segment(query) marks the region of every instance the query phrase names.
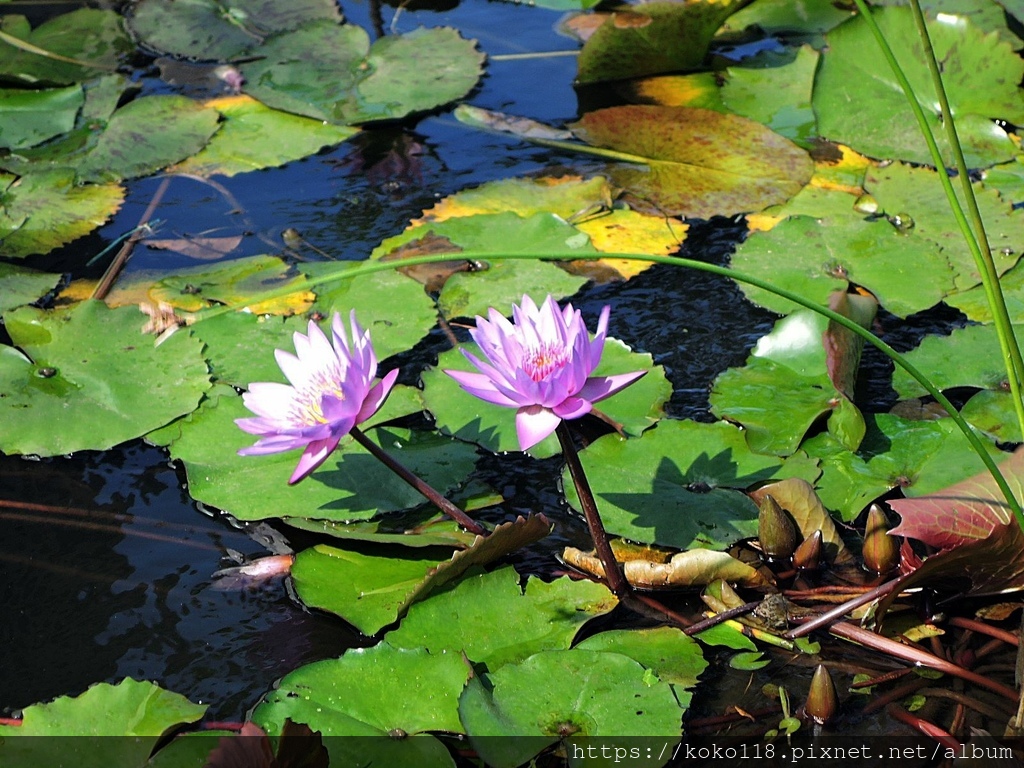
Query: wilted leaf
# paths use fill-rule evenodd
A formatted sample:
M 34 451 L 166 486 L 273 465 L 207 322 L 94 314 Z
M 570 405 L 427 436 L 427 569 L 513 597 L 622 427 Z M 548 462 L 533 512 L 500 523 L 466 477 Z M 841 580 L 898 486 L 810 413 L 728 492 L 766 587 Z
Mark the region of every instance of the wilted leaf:
M 590 144 L 630 156 L 629 163 L 610 167 L 612 182 L 626 189 L 635 208 L 667 214 L 699 218 L 753 211 L 782 202 L 794 195 L 810 179 L 814 165 L 806 153 L 788 140 L 754 122 L 741 117 L 697 108 L 635 105 L 609 108 L 585 114 L 581 120 L 571 126 L 575 134 Z M 631 164 L 647 166 L 639 170 Z
M 241 243 L 242 235 L 213 237 L 184 237 L 172 239 L 166 239 L 146 238 L 145 245 L 149 248 L 157 250 L 167 250 L 199 260 L 216 260 L 221 259 L 232 252 Z
M 633 586 L 642 590 L 681 589 L 708 584 L 718 579 L 751 587 L 765 587 L 767 583 L 763 575 L 757 570 L 725 553 L 706 549 L 693 549 L 674 555 L 666 564 L 636 559 L 623 562 L 622 567 L 627 581 Z M 604 567 L 599 558 L 569 546 L 563 553 L 563 559 L 569 564 L 600 579 L 605 579 Z

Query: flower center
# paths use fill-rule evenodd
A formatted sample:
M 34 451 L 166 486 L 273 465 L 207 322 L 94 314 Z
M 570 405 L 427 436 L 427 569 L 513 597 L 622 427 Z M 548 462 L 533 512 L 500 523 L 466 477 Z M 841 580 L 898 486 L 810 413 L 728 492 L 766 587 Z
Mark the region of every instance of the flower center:
M 341 376 L 334 365 L 329 369 L 321 369 L 314 375 L 293 401 L 292 416 L 295 420 L 309 426 L 328 423 L 328 421 L 323 412 L 322 403 L 323 398 L 328 395 L 340 400 L 345 400 L 344 394 L 339 383 Z
M 565 366 L 569 358 L 569 350 L 555 343 L 547 342 L 536 348 L 528 350 L 522 361 L 523 370 L 529 375 L 532 381 L 537 382 L 546 379 L 549 375 Z

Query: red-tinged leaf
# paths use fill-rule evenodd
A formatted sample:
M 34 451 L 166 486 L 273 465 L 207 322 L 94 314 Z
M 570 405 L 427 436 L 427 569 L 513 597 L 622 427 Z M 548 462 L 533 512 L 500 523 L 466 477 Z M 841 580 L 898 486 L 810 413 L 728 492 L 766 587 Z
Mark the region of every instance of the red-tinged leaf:
M 306 725 L 286 720 L 278 742 L 278 752 L 275 758 L 272 744 L 266 733 L 252 722 L 244 723 L 238 735 L 221 738 L 217 746 L 209 755 L 204 768 L 328 768 L 329 760 L 319 732 L 314 732 Z
M 991 475 L 984 472 L 937 493 L 909 499 L 894 500 L 887 503 L 903 518 L 901 524 L 892 530 L 890 534 L 911 537 L 942 550 L 947 550 L 992 537 L 994 532 L 1009 525 L 1020 530 L 1013 521 L 1013 514 Z M 1018 499 L 1024 497 L 1024 449 L 1019 449 L 999 466 Z
M 829 376 L 837 390 L 852 399 L 864 341 L 862 337 L 835 322 L 830 322 L 823 338 L 823 342 L 826 352 L 826 363 Z M 878 301 L 872 296 L 836 291 L 829 296 L 829 307 L 834 311 L 857 322 L 860 326 L 870 329 L 878 309 Z

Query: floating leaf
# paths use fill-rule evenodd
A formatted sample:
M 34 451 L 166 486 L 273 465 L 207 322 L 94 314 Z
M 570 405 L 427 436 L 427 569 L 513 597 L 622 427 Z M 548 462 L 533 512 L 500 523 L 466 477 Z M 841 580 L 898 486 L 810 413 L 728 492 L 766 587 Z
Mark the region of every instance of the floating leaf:
M 61 697 L 49 703 L 32 705 L 23 709 L 21 726 L 0 725 L 0 760 L 6 768 L 30 768 L 73 764 L 82 768 L 145 768 L 152 751 L 165 733 L 184 724 L 199 721 L 207 706 L 193 704 L 182 696 L 162 689 L 152 683 L 125 679 L 115 685 L 104 683 L 93 685 L 77 697 Z
M 612 630 L 589 636 L 575 647 L 580 650 L 612 652 L 628 656 L 654 672 L 661 681 L 684 688 L 694 688 L 698 682 L 698 678 L 708 666 L 697 642 L 677 628 L 668 626 L 646 629 Z M 682 696 L 682 692 L 677 690 L 677 697 Z
M 41 272 L 0 262 L 0 312 L 5 312 L 16 307 L 33 302 L 55 288 L 60 279 L 59 275 Z
M 32 85 L 40 84 L 68 84 L 91 78 L 105 71 L 113 71 L 134 48 L 124 30 L 122 16 L 111 10 L 80 8 L 50 19 L 32 31 L 24 16 L 12 15 L 0 17 L 0 31 L 20 40 L 35 48 L 80 62 L 88 62 L 94 66 L 85 66 L 40 55 L 17 46 L 9 41 L 0 39 L 0 77 Z
M 245 91 L 271 107 L 332 123 L 346 125 L 376 120 L 397 119 L 413 112 L 426 111 L 462 97 L 477 83 L 484 58 L 475 48 L 475 42 L 462 39 L 455 30 L 447 28 L 419 29 L 405 35 L 384 37 L 370 45 L 368 35 L 359 27 L 317 21 L 269 38 L 258 48 L 260 59 L 240 66 L 246 80 Z
M 533 577 L 522 587 L 521 578 L 510 566 L 495 571 L 469 576 L 448 589 L 412 606 L 399 627 L 386 635 L 385 641 L 397 647 L 423 648 L 433 653 L 464 653 L 472 662 L 485 664 L 492 671 L 507 663 L 518 662 L 541 650 L 567 650 L 579 629 L 587 620 L 611 610 L 617 601 L 603 585 L 584 580 L 578 581 L 563 577 L 548 584 Z
M 330 0 L 292 0 L 285 4 L 267 0 L 191 0 L 184 2 L 169 0 L 140 0 L 133 8 L 129 24 L 133 32 L 146 46 L 182 57 L 205 60 L 227 60 L 238 56 L 249 48 L 258 46 L 268 35 L 294 29 L 307 21 L 322 20 L 339 23 L 341 16 L 335 3 Z
M 851 450 L 855 450 L 864 434 L 864 422 L 857 409 L 842 391 L 849 387 L 849 381 L 833 381 L 829 374 L 840 367 L 855 373 L 860 349 L 826 351 L 832 329 L 827 318 L 809 310 L 799 310 L 778 322 L 772 332 L 759 340 L 745 367 L 729 369 L 716 378 L 710 398 L 713 414 L 743 424 L 750 447 L 757 452 L 788 455 L 795 451 L 809 428 L 821 416 L 829 414 L 829 431 Z M 870 317 L 857 317 L 860 324 L 870 323 Z
M 175 166 L 172 171 L 203 176 L 221 175 L 231 176 L 248 171 L 280 166 L 316 153 L 323 148 L 337 144 L 356 134 L 359 130 L 345 126 L 338 126 L 272 109 L 247 96 L 241 95 L 208 101 L 207 106 L 214 107 L 225 118 L 221 128 L 201 151 Z
M 642 664 L 618 653 L 573 650 L 540 652 L 517 664 L 510 664 L 469 681 L 459 701 L 459 714 L 473 746 L 484 762 L 496 768 L 513 768 L 529 761 L 541 751 L 564 740 L 566 748 L 586 751 L 588 744 L 601 744 L 600 738 L 630 734 L 652 758 L 651 766 L 662 766 L 672 757 L 674 743 L 681 731 L 681 709 L 668 683 L 650 681 Z M 645 743 L 641 737 L 658 737 Z
M 1018 264 L 1003 274 L 1000 279 L 1000 284 L 1009 317 L 1012 323 L 1024 323 L 1024 262 L 1018 262 Z M 992 314 L 984 286 L 980 284 L 970 289 L 953 294 L 945 299 L 946 303 L 960 310 L 972 321 L 984 323 L 992 323 Z
M 458 654 L 432 655 L 423 650 L 395 649 L 383 642 L 372 648 L 349 649 L 341 658 L 311 663 L 287 674 L 252 715 L 269 733 L 279 733 L 287 720 L 305 724 L 323 736 L 333 765 L 385 765 L 403 768 L 454 766 L 447 749 L 429 731 L 463 732 L 456 708 L 459 696 L 471 671 Z M 376 737 L 352 739 L 334 738 L 343 736 Z
M 116 184 L 76 185 L 73 171 L 54 170 L 31 174 L 18 178 L 0 172 L 0 257 L 17 258 L 37 254 L 44 254 L 92 231 L 101 225 L 120 208 L 126 194 L 122 186 Z
M 154 250 L 166 250 L 198 260 L 219 260 L 228 255 L 238 247 L 243 239 L 243 234 L 217 237 L 188 237 L 161 239 L 146 238 L 145 244 L 147 248 Z
M 756 1 L 729 17 L 722 29 L 739 32 L 749 27 L 757 27 L 766 35 L 792 34 L 803 35 L 824 33 L 856 15 L 855 9 L 839 5 L 832 0 L 754 0 Z
M 453 378 L 444 373 L 446 369 L 469 371 L 477 370 L 458 349 L 440 354 L 437 366 L 423 373 L 425 403 L 440 429 L 461 439 L 476 443 L 495 453 L 520 450 L 515 427 L 515 409 L 487 403 L 477 398 L 469 398 Z M 643 370 L 650 372 L 634 384 L 600 403 L 597 408 L 615 422 L 629 435 L 638 435 L 658 420 L 671 393 L 671 387 L 661 366 L 655 366 L 650 355 L 634 353 L 619 340 L 607 339 L 600 363 L 593 374 L 600 376 Z M 551 436 L 530 450 L 531 455 L 542 457 L 560 453 L 557 437 Z M 460 347 L 480 357 L 480 353 L 475 343 L 466 343 Z
M 856 18 L 828 33 L 828 45 L 815 81 L 814 106 L 821 135 L 877 158 L 894 158 L 929 165 L 933 163 L 902 90 L 888 66 L 880 66 L 880 51 L 867 22 Z M 964 18 L 957 23 L 928 23 L 928 30 L 936 57 L 942 64 L 944 85 L 969 167 L 983 167 L 1012 159 L 1017 147 L 992 119 L 1001 118 L 1014 123 L 1024 122 L 1024 104 L 1017 87 L 1024 74 L 1024 63 L 996 33 L 985 34 Z M 954 165 L 939 115 L 921 41 L 910 8 L 887 8 L 874 11 L 874 17 L 909 81 L 948 165 Z
M 198 152 L 218 129 L 219 113 L 183 96 L 171 95 L 152 95 L 135 99 L 119 109 L 106 121 L 98 120 L 61 140 L 33 150 L 25 150 L 0 161 L 4 167 L 18 173 L 34 172 L 51 168 L 73 168 L 80 181 L 112 181 L 149 175 Z
M 858 452 L 851 452 L 841 446 L 829 435 L 818 435 L 804 443 L 803 448 L 813 457 L 820 458 L 823 474 L 817 484 L 818 493 L 826 507 L 839 512 L 843 520 L 850 521 L 856 518 L 866 505 L 893 488 L 900 488 L 906 496 L 916 496 L 934 492 L 955 481 L 980 471 L 984 466 L 955 424 L 949 419 L 934 421 L 911 421 L 889 414 L 866 416 L 867 431 Z M 991 455 L 1000 455 L 995 446 L 990 446 Z
M 639 559 L 631 559 L 622 564 L 623 573 L 628 583 L 641 590 L 680 589 L 706 585 L 720 579 L 750 587 L 765 587 L 768 583 L 762 574 L 749 565 L 738 560 L 726 553 L 703 549 L 692 549 L 672 556 L 668 562 L 656 562 Z M 598 579 L 606 579 L 605 570 L 600 558 L 568 546 L 562 555 L 566 563 Z
M 815 72 L 820 54 L 806 45 L 797 50 L 795 59 L 779 66 L 731 67 L 726 70 L 726 82 L 722 85 L 721 100 L 730 111 L 761 123 L 780 135 L 805 146 L 816 133 L 815 117 L 810 103 Z
M 604 22 L 587 40 L 579 56 L 577 81 L 582 84 L 611 80 L 621 80 L 666 72 L 698 68 L 705 59 L 711 39 L 724 20 L 750 0 L 711 0 L 691 3 L 649 2 L 611 13 Z
M 993 440 L 1003 443 L 1022 443 L 1021 431 L 1013 403 L 1013 395 L 1008 391 L 981 390 L 967 401 L 961 410 L 961 415 L 969 424 L 988 435 Z
M 72 129 L 78 112 L 84 102 L 84 94 L 80 86 L 75 85 L 66 88 L 31 91 L 0 89 L 0 149 L 16 149 L 20 147 L 30 147 Z
M 298 592 L 304 603 L 339 615 L 366 635 L 371 635 L 402 617 L 412 604 L 457 579 L 472 567 L 486 565 L 547 535 L 551 524 L 541 515 L 499 525 L 488 537 L 477 537 L 472 546 L 446 559 L 435 551 L 425 551 L 421 554 L 373 555 L 322 545 L 304 551 L 297 556 L 292 572 Z
M 759 210 L 792 197 L 809 180 L 814 166 L 805 152 L 785 138 L 748 119 L 698 108 L 635 105 L 609 108 L 585 114 L 581 120 L 571 126 L 576 135 L 593 145 L 629 155 L 631 163 L 648 166 L 642 170 L 625 164 L 610 167 L 612 181 L 627 190 L 633 207 L 673 215 L 701 218 Z
M 1004 390 L 1008 388 L 1006 370 L 995 327 L 990 325 L 955 328 L 950 336 L 926 336 L 918 347 L 904 354 L 908 361 L 921 370 L 927 372 L 928 379 L 940 390 L 967 386 L 995 390 Z M 897 367 L 893 375 L 893 387 L 902 399 L 926 395 L 926 390 L 902 368 Z M 1014 325 L 1014 333 L 1019 339 L 1024 335 L 1024 325 Z
M 252 304 L 245 307 L 252 314 L 297 314 L 310 309 L 315 297 L 309 290 L 301 290 L 305 279 L 294 274 L 292 269 L 276 256 L 259 255 L 229 261 L 210 267 L 177 270 L 174 274 L 157 281 L 148 292 L 154 302 L 165 302 L 183 310 L 193 312 L 218 304 L 245 306 L 245 302 L 255 294 L 295 286 L 296 290 L 293 294 L 282 298 Z
M 709 72 L 699 72 L 685 75 L 664 75 L 634 80 L 619 86 L 624 94 L 631 103 L 682 107 L 699 107 L 720 112 L 730 112 L 723 103 L 716 73 Z
M 133 308 L 108 309 L 102 302 L 88 301 L 69 309 L 46 311 L 25 307 L 4 314 L 3 319 L 13 341 L 28 357 L 11 347 L 0 347 L 0 406 L 4 428 L 0 438 L 0 447 L 4 452 L 50 456 L 82 450 L 102 450 L 141 435 L 195 409 L 203 392 L 209 387 L 209 380 L 199 341 L 183 331 L 174 335 L 158 348 L 139 333 L 139 313 Z
M 613 207 L 614 192 L 606 180 L 600 176 L 584 180 L 577 177 L 511 179 L 490 182 L 479 187 L 455 193 L 424 212 L 424 216 L 413 225 L 481 214 L 513 211 L 521 216 L 551 213 L 569 222 L 590 237 L 591 243 L 597 251 L 661 254 L 668 255 L 676 250 L 686 235 L 687 225 L 620 207 Z M 651 262 L 606 259 L 598 263 L 627 279 L 651 266 Z M 571 264 L 574 271 L 592 269 L 595 262 L 586 261 Z
M 889 215 L 909 216 L 913 223 L 908 239 L 921 236 L 941 247 L 943 255 L 950 261 L 956 273 L 956 286 L 962 290 L 972 287 L 981 281 L 974 261 L 953 216 L 935 171 L 892 163 L 884 168 L 872 167 L 866 175 L 865 186 Z M 1017 262 L 1024 233 L 1024 213 L 1014 209 L 996 193 L 976 183 L 974 190 L 997 270 L 1001 274 Z M 962 206 L 964 202 L 958 182 L 953 185 Z
M 721 550 L 740 539 L 756 536 L 758 509 L 746 495 L 734 489 L 743 489 L 768 479 L 809 474 L 813 481 L 817 470 L 808 466 L 787 468 L 779 458 L 751 453 L 741 430 L 727 423 L 703 424 L 688 421 L 663 420 L 640 437 L 624 440 L 616 435 L 603 436 L 580 453 L 607 531 L 634 541 L 684 549 L 699 547 Z M 568 475 L 562 477 L 567 499 L 577 510 L 580 504 Z
M 390 471 L 349 438 L 345 438 L 328 460 L 296 489 L 287 484 L 300 454 L 296 452 L 258 456 L 239 456 L 236 451 L 253 443 L 253 437 L 241 431 L 233 420 L 251 416 L 239 397 L 222 396 L 214 403 L 208 402 L 181 426 L 181 436 L 171 444 L 171 455 L 185 463 L 191 495 L 196 499 L 228 511 L 240 519 L 253 520 L 274 517 L 301 517 L 342 521 L 367 520 L 381 513 L 405 509 L 425 503 L 423 497 L 404 483 L 398 482 Z M 476 458 L 474 447 L 429 433 L 397 429 L 373 428 L 365 433 L 414 473 L 443 492 L 461 483 L 473 468 Z
M 935 305 L 954 289 L 954 273 L 947 258 L 933 242 L 917 236 L 905 236 L 885 220 L 827 219 L 796 216 L 782 222 L 767 232 L 754 232 L 738 247 L 730 262 L 734 268 L 769 281 L 772 285 L 824 303 L 833 291 L 844 290 L 851 281 L 872 291 L 889 312 L 904 317 Z M 780 313 L 793 312 L 794 303 L 760 288 L 740 284 L 750 301 Z M 894 252 L 900 253 L 898 260 L 891 257 Z
M 510 212 L 453 218 L 440 222 L 411 227 L 400 235 L 386 240 L 374 251 L 372 258 L 383 257 L 414 239 L 431 235 L 448 239 L 452 244 L 452 252 L 457 254 L 461 250 L 507 252 L 513 243 L 515 251 L 525 253 L 536 252 L 539 258 L 546 253 L 578 250 L 581 255 L 595 252 L 587 236 L 553 214 L 539 213 L 524 218 Z M 574 294 L 586 280 L 569 274 L 556 266 L 539 260 L 495 260 L 479 271 L 455 273 L 446 282 L 437 303 L 440 309 L 447 318 L 486 315 L 489 307 L 510 307 L 525 294 L 540 296 L 550 294 L 558 298 Z

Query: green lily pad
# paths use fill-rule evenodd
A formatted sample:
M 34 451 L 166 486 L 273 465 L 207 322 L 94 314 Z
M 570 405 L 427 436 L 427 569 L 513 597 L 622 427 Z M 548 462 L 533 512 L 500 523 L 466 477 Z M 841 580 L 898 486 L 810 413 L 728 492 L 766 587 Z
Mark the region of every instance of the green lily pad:
M 548 584 L 535 578 L 527 580 L 525 590 L 521 585 L 521 578 L 512 567 L 508 566 L 492 572 L 466 577 L 450 588 L 413 605 L 398 627 L 385 635 L 385 641 L 396 647 L 425 649 L 433 653 L 464 653 L 472 662 L 484 664 L 492 671 L 507 663 L 519 662 L 541 650 L 567 650 L 582 624 L 592 618 L 610 611 L 617 601 L 604 585 L 584 580 L 577 582 L 565 576 Z
M 785 138 L 805 146 L 816 133 L 816 125 L 811 103 L 814 75 L 818 63 L 819 53 L 806 45 L 798 49 L 794 60 L 778 66 L 744 67 L 731 67 L 726 70 L 726 80 L 721 89 L 721 100 L 730 111 L 763 124 Z
M 84 94 L 80 86 L 75 85 L 66 88 L 31 91 L 22 90 L 0 89 L 0 149 L 16 149 L 20 147 L 30 147 L 72 129 L 78 112 L 84 102 Z
M 995 327 L 991 325 L 967 326 L 954 330 L 950 336 L 927 336 L 918 347 L 904 354 L 908 361 L 925 373 L 930 381 L 940 390 L 968 386 L 994 390 L 1005 389 L 1007 375 Z M 914 379 L 901 368 L 897 367 L 893 376 L 893 387 L 902 399 L 926 395 L 926 390 Z M 1024 337 L 1024 325 L 1014 325 L 1014 332 L 1018 339 Z
M 5 312 L 16 307 L 33 302 L 55 288 L 60 279 L 60 275 L 36 271 L 10 264 L 0 262 L 0 312 Z
M 742 31 L 749 27 L 757 27 L 765 34 L 771 36 L 782 34 L 814 35 L 824 33 L 855 16 L 855 8 L 837 5 L 833 0 L 757 0 L 728 18 L 723 26 L 723 30 Z
M 999 282 L 1011 323 L 1024 323 L 1024 262 L 1019 262 L 1016 266 L 1005 272 L 1001 277 Z M 992 323 L 992 314 L 984 287 L 980 284 L 970 289 L 953 294 L 945 299 L 946 303 L 957 308 L 971 320 L 982 323 Z
M 435 551 L 425 551 L 414 556 L 404 552 L 401 556 L 372 555 L 321 545 L 300 553 L 292 570 L 299 595 L 307 605 L 329 611 L 342 617 L 365 634 L 371 635 L 402 617 L 410 605 L 459 578 L 470 569 L 486 565 L 546 536 L 550 530 L 550 523 L 542 516 L 532 516 L 499 525 L 486 537 L 478 537 L 470 547 L 446 558 Z
M 457 654 L 432 655 L 421 649 L 395 649 L 383 643 L 371 648 L 349 649 L 342 657 L 308 664 L 288 674 L 254 711 L 252 719 L 271 734 L 279 734 L 286 720 L 308 725 L 311 730 L 322 733 L 333 765 L 392 765 L 404 768 L 455 766 L 445 746 L 427 732 L 444 731 L 459 733 L 463 731 L 458 715 L 458 699 L 471 670 Z M 378 737 L 353 739 L 333 738 L 343 736 Z
M 982 390 L 973 396 L 961 409 L 961 416 L 970 424 L 987 435 L 992 439 L 1002 443 L 1022 443 L 1021 431 L 1011 393 L 1007 391 Z
M 867 416 L 867 433 L 858 451 L 852 452 L 840 446 L 831 435 L 821 434 L 805 442 L 804 448 L 810 456 L 821 459 L 822 475 L 817 484 L 818 495 L 827 508 L 838 512 L 845 521 L 854 520 L 869 503 L 890 490 L 899 487 L 906 496 L 917 496 L 935 492 L 984 470 L 984 466 L 960 431 L 950 419 L 931 421 L 911 421 L 889 414 Z M 1001 455 L 994 445 L 989 448 L 993 456 Z
M 260 59 L 240 66 L 246 80 L 245 91 L 270 107 L 345 126 L 374 120 L 397 119 L 414 112 L 426 111 L 463 97 L 478 82 L 484 57 L 475 48 L 475 42 L 461 38 L 456 30 L 447 28 L 419 29 L 405 35 L 384 37 L 370 45 L 368 34 L 358 27 L 315 20 L 289 32 L 271 36 L 258 49 Z
M 14 80 L 30 85 L 75 83 L 115 69 L 134 47 L 124 30 L 122 17 L 114 11 L 85 8 L 80 8 L 48 20 L 33 30 L 25 16 L 13 15 L 0 16 L 0 31 L 34 47 L 61 56 L 94 65 L 86 66 L 39 55 L 0 38 L 0 76 L 6 80 Z
M 856 448 L 864 434 L 864 422 L 859 412 L 838 387 L 845 386 L 842 382 L 832 382 L 824 342 L 830 321 L 811 310 L 799 310 L 778 322 L 772 332 L 761 339 L 744 367 L 728 369 L 716 378 L 710 397 L 712 412 L 719 417 L 743 424 L 750 447 L 757 452 L 788 455 L 796 451 L 810 426 L 822 416 L 828 414 L 830 431 L 852 450 Z M 844 368 L 856 372 L 859 350 L 853 359 L 844 363 Z
M 365 520 L 385 512 L 405 509 L 425 503 L 425 499 L 347 436 L 330 458 L 298 488 L 289 487 L 288 480 L 300 455 L 298 451 L 258 456 L 239 456 L 236 451 L 255 442 L 253 436 L 241 431 L 233 420 L 251 416 L 239 397 L 222 396 L 215 402 L 208 402 L 181 425 L 181 436 L 170 445 L 171 455 L 185 463 L 192 497 L 232 513 L 240 519 L 253 520 L 274 517 L 301 517 L 344 521 Z M 475 465 L 476 455 L 474 447 L 429 433 L 379 427 L 365 433 L 408 468 L 442 493 L 462 482 Z
M 580 650 L 614 652 L 630 657 L 655 673 L 658 679 L 673 686 L 680 706 L 688 707 L 691 694 L 683 689 L 693 688 L 708 665 L 696 640 L 674 627 L 657 627 L 648 629 L 614 630 L 599 633 L 584 640 L 575 647 Z
M 703 424 L 687 421 L 663 420 L 639 438 L 624 440 L 616 435 L 603 436 L 581 452 L 581 458 L 608 532 L 633 541 L 683 549 L 698 547 L 723 550 L 738 540 L 756 535 L 758 511 L 753 502 L 740 490 L 772 478 L 809 475 L 806 479 L 814 481 L 817 471 L 809 464 L 786 466 L 780 458 L 752 453 L 741 430 L 728 423 Z M 567 501 L 579 510 L 578 496 L 566 470 L 563 480 Z
M 981 282 L 981 278 L 954 218 L 935 172 L 925 168 L 914 168 L 901 164 L 893 164 L 884 168 L 870 167 L 865 178 L 865 187 L 888 214 L 909 217 L 914 225 L 907 238 L 921 236 L 941 247 L 943 254 L 955 268 L 957 289 L 967 289 Z M 1024 233 L 1024 213 L 1015 210 L 995 192 L 976 183 L 975 193 L 997 270 L 1001 274 L 1017 263 Z M 963 207 L 964 203 L 958 182 L 952 185 Z
M 25 307 L 4 314 L 3 319 L 12 340 L 28 357 L 12 347 L 0 347 L 0 406 L 4 427 L 0 440 L 0 451 L 49 456 L 84 450 L 101 450 L 142 435 L 195 409 L 203 392 L 209 388 L 209 380 L 199 341 L 184 332 L 174 335 L 158 348 L 139 332 L 139 314 L 135 308 L 108 309 L 102 302 L 88 301 L 68 309 L 46 311 Z
M 272 109 L 246 96 L 236 96 L 209 102 L 225 118 L 222 127 L 202 150 L 174 167 L 175 172 L 195 174 L 206 177 L 214 175 L 232 176 L 249 171 L 280 166 L 313 154 L 326 147 L 336 145 L 358 133 L 357 129 L 346 126 L 339 126 Z
M 152 683 L 125 679 L 115 685 L 104 683 L 94 685 L 77 697 L 61 697 L 49 703 L 32 705 L 23 709 L 21 726 L 0 725 L 0 760 L 6 768 L 30 768 L 73 764 L 82 768 L 144 768 L 152 751 L 164 733 L 183 724 L 197 722 L 208 707 L 194 704 L 181 695 L 164 690 Z
M 933 20 L 940 13 L 947 19 L 952 16 L 963 18 L 985 33 L 996 32 L 1001 40 L 1007 42 L 1016 50 L 1021 47 L 1021 39 L 1011 31 L 1007 23 L 1006 2 L 994 0 L 924 0 L 920 5 L 927 18 Z M 878 0 L 874 5 L 885 6 L 910 6 L 909 0 Z
M 0 256 L 15 258 L 48 253 L 58 247 L 87 234 L 100 226 L 119 209 L 124 200 L 125 189 L 117 184 L 96 184 L 76 185 L 74 172 L 67 170 L 53 170 L 25 175 L 19 178 L 0 172 Z
M 524 218 L 512 212 L 457 217 L 436 223 L 415 225 L 399 235 L 386 240 L 374 250 L 370 258 L 383 258 L 404 246 L 415 246 L 415 241 L 425 238 L 444 238 L 452 244 L 452 253 L 464 250 L 475 252 L 508 252 L 512 243 L 516 252 L 543 254 L 578 250 L 581 256 L 596 252 L 587 236 L 552 213 L 536 213 Z M 447 279 L 439 297 L 438 306 L 446 318 L 485 316 L 489 307 L 506 307 L 510 310 L 513 303 L 520 302 L 524 294 L 543 295 L 549 293 L 557 298 L 572 295 L 586 282 L 585 278 L 571 275 L 553 264 L 531 260 L 496 260 L 486 264 L 486 269 L 472 272 L 457 272 Z
M 639 105 L 605 108 L 587 114 L 571 127 L 574 133 L 589 144 L 619 153 L 629 163 L 610 166 L 612 181 L 627 190 L 632 206 L 640 210 L 656 210 L 665 215 L 704 218 L 759 210 L 783 202 L 797 193 L 810 178 L 814 167 L 809 156 L 792 142 L 747 118 L 698 108 Z M 636 163 L 647 167 L 638 170 Z
M 190 0 L 186 2 L 167 0 L 140 0 L 133 8 L 129 23 L 132 31 L 146 46 L 182 57 L 204 60 L 227 60 L 238 56 L 248 49 L 258 45 L 271 34 L 293 29 L 308 21 L 323 20 L 338 23 L 342 19 L 336 4 L 330 0 L 294 0 L 284 4 L 268 0 Z
M 640 749 L 651 749 L 651 766 L 662 766 L 671 758 L 675 741 L 680 737 L 682 711 L 668 683 L 650 680 L 643 665 L 619 653 L 572 650 L 541 652 L 517 664 L 508 664 L 489 674 L 470 679 L 459 701 L 459 714 L 474 748 L 487 764 L 499 768 L 513 768 L 527 762 L 543 750 L 564 740 L 571 766 L 585 765 L 587 745 L 595 745 L 599 752 L 603 737 L 629 735 L 635 739 L 654 737 Z
M 859 17 L 831 31 L 815 82 L 814 107 L 822 136 L 874 157 L 905 160 L 928 165 L 933 164 L 912 113 L 867 24 Z M 985 34 L 967 20 L 959 24 L 929 22 L 928 28 L 937 59 L 942 63 L 944 84 L 969 167 L 983 167 L 1012 159 L 1017 147 L 993 120 L 1000 117 L 1014 123 L 1024 122 L 1024 104 L 1017 87 L 1024 74 L 1024 63 L 996 33 Z M 910 82 L 939 145 L 946 165 L 954 165 L 941 122 L 922 46 L 909 8 L 887 8 L 874 11 L 875 19 Z
M 730 262 L 735 269 L 769 281 L 774 285 L 825 304 L 833 291 L 846 289 L 849 281 L 871 290 L 888 312 L 904 317 L 935 305 L 954 289 L 954 272 L 945 256 L 934 243 L 921 237 L 903 235 L 886 220 L 826 219 L 796 216 L 785 220 L 766 232 L 754 232 L 738 247 Z M 767 291 L 741 282 L 740 286 L 750 301 L 780 313 L 792 312 L 796 304 Z
M 328 318 L 336 311 L 341 313 L 344 327 L 349 332 L 349 312 L 354 309 L 363 328 L 369 331 L 378 360 L 383 360 L 416 344 L 436 323 L 436 309 L 420 285 L 395 272 L 385 271 L 345 279 L 316 289 L 318 294 L 314 308 Z M 286 381 L 275 359 L 274 349 L 294 350 L 293 332 L 307 333 L 308 321 L 302 318 L 259 317 L 250 313 L 236 312 L 210 318 L 194 326 L 195 332 L 207 345 L 207 354 L 215 379 L 245 388 L 254 381 Z M 305 265 L 301 268 L 311 276 L 339 268 L 337 264 Z
M 97 120 L 58 141 L 2 159 L 0 165 L 16 173 L 27 173 L 54 168 L 72 168 L 80 181 L 106 182 L 149 175 L 199 152 L 219 128 L 219 113 L 186 97 L 174 95 L 151 95 L 136 99 L 114 112 L 107 121 Z
M 703 63 L 713 36 L 724 20 L 749 0 L 725 0 L 721 2 L 680 3 L 650 2 L 609 14 L 607 19 L 587 40 L 579 55 L 577 82 L 585 84 L 611 80 L 621 80 L 680 70 L 696 69 Z
M 423 374 L 425 404 L 443 432 L 477 444 L 495 453 L 520 450 L 515 428 L 516 409 L 487 403 L 467 393 L 444 371 L 448 369 L 473 372 L 478 371 L 459 350 L 450 350 L 439 355 L 438 365 Z M 648 374 L 612 397 L 596 403 L 594 407 L 619 424 L 627 435 L 639 435 L 658 420 L 671 393 L 671 387 L 661 366 L 655 366 L 650 355 L 632 352 L 626 345 L 616 339 L 607 339 L 601 361 L 594 373 L 599 376 L 643 370 Z M 560 453 L 558 439 L 553 434 L 529 450 L 531 456 L 546 457 Z M 479 358 L 481 354 L 475 343 L 469 342 L 461 346 Z

